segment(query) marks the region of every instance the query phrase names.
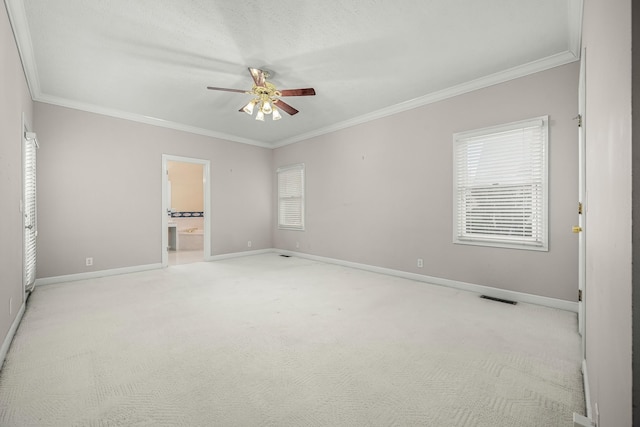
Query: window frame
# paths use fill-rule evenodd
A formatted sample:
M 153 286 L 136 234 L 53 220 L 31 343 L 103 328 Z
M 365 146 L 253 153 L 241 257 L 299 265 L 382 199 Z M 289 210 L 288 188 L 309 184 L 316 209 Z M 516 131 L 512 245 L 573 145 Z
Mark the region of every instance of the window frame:
M 541 116 L 533 118 L 485 128 L 455 133 L 453 137 L 453 218 L 452 231 L 454 244 L 481 246 L 539 251 L 548 251 L 549 243 L 548 204 L 549 140 L 549 116 Z M 521 129 L 531 128 L 540 125 L 540 144 L 537 148 L 540 152 L 541 167 L 536 169 L 541 181 L 520 182 L 519 187 L 531 186 L 532 202 L 535 198 L 539 199 L 538 210 L 531 208 L 535 215 L 531 215 L 532 227 L 532 237 L 521 238 L 498 234 L 466 233 L 467 221 L 459 215 L 469 211 L 462 206 L 464 198 L 461 191 L 466 190 L 467 195 L 471 189 L 470 185 L 460 185 L 459 157 L 458 150 L 461 145 L 468 145 L 473 138 L 495 136 L 499 134 Z M 533 238 L 533 228 L 540 228 L 539 232 Z M 536 197 L 534 187 L 539 185 L 539 196 Z M 508 188 L 510 184 L 502 184 L 499 188 Z M 502 150 L 501 153 L 509 153 L 509 150 Z M 535 222 L 541 222 L 540 226 L 535 226 Z M 512 190 L 519 185 L 511 185 Z M 488 184 L 484 184 L 485 190 Z
M 305 231 L 305 207 L 306 185 L 306 180 L 305 163 L 298 163 L 277 168 L 276 173 L 277 197 L 277 226 L 279 230 Z M 280 184 L 280 173 L 292 172 L 291 171 L 300 171 L 300 196 L 283 196 Z M 289 200 L 300 199 L 299 205 L 300 211 L 300 225 L 293 225 L 283 224 L 281 204 L 282 200 L 286 198 Z

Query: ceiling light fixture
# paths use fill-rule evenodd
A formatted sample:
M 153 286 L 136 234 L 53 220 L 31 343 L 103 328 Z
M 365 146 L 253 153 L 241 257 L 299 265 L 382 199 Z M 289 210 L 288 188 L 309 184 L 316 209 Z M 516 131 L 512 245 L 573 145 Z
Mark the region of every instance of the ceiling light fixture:
M 280 120 L 282 117 L 276 106 L 282 93 L 277 90 L 273 84 L 265 81 L 263 86 L 254 85 L 251 91 L 246 93 L 254 95 L 256 97 L 243 107 L 242 110 L 248 114 L 253 116 L 254 107 L 258 105 L 258 111 L 256 115 L 256 120 L 264 121 L 264 116 L 272 114 L 273 120 Z

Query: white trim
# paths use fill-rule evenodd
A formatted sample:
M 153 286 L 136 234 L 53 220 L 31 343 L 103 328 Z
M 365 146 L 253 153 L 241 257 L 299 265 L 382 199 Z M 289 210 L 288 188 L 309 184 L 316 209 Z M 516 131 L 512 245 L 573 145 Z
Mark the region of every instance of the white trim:
M 34 54 L 33 44 L 29 31 L 29 27 L 26 16 L 26 12 L 23 1 L 15 0 L 5 0 L 6 9 L 16 42 L 17 47 L 31 96 L 32 100 L 36 100 L 41 94 L 39 83 L 40 81 Z
M 563 300 L 480 285 L 413 273 L 365 264 L 358 263 L 297 252 L 272 248 L 264 249 L 223 254 L 206 257 L 204 261 L 215 261 L 271 253 L 281 254 L 368 271 L 453 288 L 499 298 L 554 308 L 577 313 L 577 303 Z M 36 279 L 36 286 L 75 281 L 144 271 L 163 268 L 161 264 L 149 264 L 115 269 Z
M 252 145 L 264 148 L 273 148 L 272 144 L 220 132 L 161 119 L 134 113 L 98 106 L 91 104 L 78 102 L 48 95 L 42 94 L 36 97 L 33 97 L 35 101 L 93 113 L 151 125 L 215 138 L 226 141 L 230 141 Z
M 125 274 L 145 271 L 157 269 L 162 269 L 162 264 L 157 263 L 155 264 L 151 264 L 134 266 L 112 269 L 66 275 L 43 278 L 36 279 L 35 286 L 41 286 L 53 284 L 77 281 L 104 277 Z
M 343 129 L 430 104 L 480 89 L 526 76 L 577 61 L 579 57 L 570 51 L 566 51 L 548 57 L 496 73 L 429 94 L 348 120 L 283 140 L 269 146 L 275 148 L 284 146 Z
M 205 261 L 217 261 L 236 258 L 257 255 L 268 253 L 273 253 L 277 251 L 270 248 L 269 249 L 265 249 L 246 251 L 231 253 L 210 256 L 205 258 Z
M 573 62 L 579 59 L 572 51 L 566 51 L 483 77 L 397 104 L 351 119 L 272 143 L 250 139 L 202 128 L 182 124 L 151 117 L 69 100 L 39 93 L 31 95 L 35 101 L 46 103 L 143 123 L 221 139 L 236 142 L 267 148 L 277 148 L 368 122 L 399 113 L 494 85 L 523 77 Z
M 586 357 L 586 318 L 587 312 L 586 302 L 588 295 L 586 288 L 586 235 L 587 231 L 586 214 L 588 208 L 586 197 L 586 104 L 586 59 L 587 53 L 585 47 L 581 55 L 578 88 L 578 118 L 581 123 L 578 129 L 578 201 L 582 207 L 582 214 L 578 214 L 578 225 L 582 231 L 578 233 L 578 289 L 582 294 L 582 300 L 579 304 L 578 321 L 578 331 L 581 336 L 581 350 L 583 358 Z
M 569 11 L 568 15 L 569 19 L 568 25 L 569 35 L 569 51 L 579 60 L 582 49 L 582 28 L 584 8 L 584 0 L 569 0 Z
M 588 377 L 588 372 L 586 359 L 583 359 L 582 364 L 582 372 L 584 388 L 586 415 L 588 419 L 592 420 L 592 411 L 591 402 L 590 389 Z
M 15 318 L 6 336 L 0 349 L 0 370 L 1 370 L 12 341 L 22 319 L 26 307 L 26 303 L 24 301 L 20 309 Z
M 397 270 L 324 257 L 285 250 L 275 249 L 275 252 L 287 255 L 333 264 L 339 265 L 412 280 L 448 287 L 481 294 L 493 297 L 559 309 L 572 312 L 577 312 L 578 304 L 574 302 L 547 297 L 513 291 L 496 288 L 487 286 L 447 279 L 413 273 Z
M 267 148 L 277 148 L 399 113 L 473 91 L 570 63 L 579 59 L 580 45 L 581 41 L 579 33 L 582 25 L 581 12 L 579 18 L 571 15 L 568 23 L 570 34 L 569 50 L 451 87 L 351 119 L 272 143 L 250 139 L 146 116 L 69 100 L 54 96 L 43 94 L 39 86 L 39 79 L 23 3 L 17 0 L 5 0 L 8 12 L 25 72 L 32 99 L 36 101 L 148 124 L 205 136 Z M 572 0 L 571 10 L 582 10 L 582 0 Z

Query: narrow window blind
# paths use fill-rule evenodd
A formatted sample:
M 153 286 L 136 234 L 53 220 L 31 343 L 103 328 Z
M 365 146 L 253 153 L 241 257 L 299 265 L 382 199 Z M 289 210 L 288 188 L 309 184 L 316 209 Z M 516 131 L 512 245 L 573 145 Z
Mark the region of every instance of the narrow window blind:
M 25 290 L 29 291 L 33 289 L 36 271 L 36 245 L 37 231 L 36 196 L 36 160 L 37 144 L 35 139 L 25 139 L 24 144 L 23 163 L 24 173 L 23 183 L 24 187 L 23 203 L 24 227 L 24 282 Z
M 548 117 L 536 119 L 483 130 L 454 134 L 454 242 L 543 250 L 547 250 L 547 151 Z
M 278 184 L 278 227 L 282 229 L 300 230 L 304 230 L 304 164 L 299 164 L 280 168 L 277 170 Z

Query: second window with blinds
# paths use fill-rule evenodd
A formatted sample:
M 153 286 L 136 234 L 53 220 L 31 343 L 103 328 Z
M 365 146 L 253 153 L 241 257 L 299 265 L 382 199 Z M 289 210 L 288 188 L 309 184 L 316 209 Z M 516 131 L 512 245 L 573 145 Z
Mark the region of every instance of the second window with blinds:
M 537 118 L 484 129 L 454 134 L 454 198 L 453 243 L 548 251 L 547 177 L 548 151 L 548 115 Z
M 305 224 L 304 217 L 305 169 L 304 164 L 297 164 L 277 168 L 277 174 L 278 196 L 278 228 L 292 230 L 305 230 Z

